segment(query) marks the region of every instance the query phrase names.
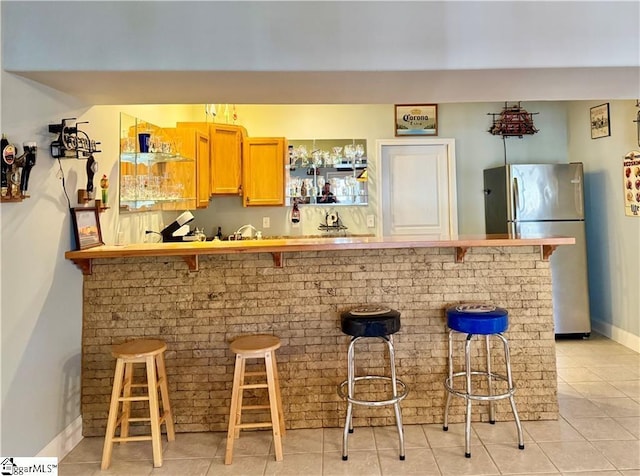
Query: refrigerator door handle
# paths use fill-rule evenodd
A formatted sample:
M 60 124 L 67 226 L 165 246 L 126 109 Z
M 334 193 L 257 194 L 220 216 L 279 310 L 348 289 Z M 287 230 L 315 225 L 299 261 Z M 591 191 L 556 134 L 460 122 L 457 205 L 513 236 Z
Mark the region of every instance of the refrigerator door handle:
M 583 183 L 581 169 L 579 169 L 576 173 L 574 177 L 571 182 L 574 186 L 574 195 L 575 209 L 578 214 L 583 217 L 584 216 L 583 203 Z
M 513 181 L 513 204 L 514 208 L 513 213 L 513 220 L 517 220 L 517 215 L 520 204 L 519 197 L 518 180 L 514 176 Z

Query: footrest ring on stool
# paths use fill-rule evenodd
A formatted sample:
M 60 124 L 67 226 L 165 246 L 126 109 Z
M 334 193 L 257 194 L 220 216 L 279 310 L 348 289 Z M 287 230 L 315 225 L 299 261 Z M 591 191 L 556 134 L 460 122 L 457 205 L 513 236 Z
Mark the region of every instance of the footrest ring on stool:
M 338 387 L 337 392 L 340 397 L 347 400 L 349 403 L 366 406 L 383 406 L 395 404 L 407 397 L 408 391 L 406 384 L 397 378 L 395 383 L 401 388 L 396 397 L 386 400 L 371 401 L 367 400 L 360 400 L 350 397 L 344 392 L 344 387 L 348 385 L 348 380 L 343 381 Z M 355 383 L 364 380 L 383 380 L 391 382 L 392 381 L 391 377 L 383 376 L 373 376 L 369 375 L 367 376 L 360 376 L 355 378 Z
M 447 391 L 459 397 L 482 401 L 493 401 L 508 398 L 514 395 L 516 389 L 515 386 L 509 389 L 504 393 L 490 395 L 484 394 L 470 394 L 463 391 L 455 390 L 452 385 L 452 379 L 448 378 L 445 381 L 445 387 Z M 509 382 L 508 381 L 507 377 L 499 374 L 491 373 L 489 374 L 484 371 L 472 371 L 470 375 L 480 375 L 486 377 L 490 376 L 493 379 Z M 466 372 L 461 372 L 453 373 L 453 378 L 460 377 L 466 377 Z

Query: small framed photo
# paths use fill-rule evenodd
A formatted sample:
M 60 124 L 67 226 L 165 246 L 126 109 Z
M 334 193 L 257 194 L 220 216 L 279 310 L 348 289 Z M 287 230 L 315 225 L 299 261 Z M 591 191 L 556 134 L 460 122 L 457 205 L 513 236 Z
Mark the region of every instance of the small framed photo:
M 395 105 L 395 137 L 408 136 L 437 136 L 437 104 L 410 105 L 402 104 L 400 105 Z
M 594 139 L 610 136 L 611 134 L 610 127 L 609 102 L 601 105 L 590 108 L 590 118 L 591 138 Z
M 99 215 L 99 210 L 96 208 L 84 207 L 72 208 L 72 217 L 75 240 L 75 250 L 82 250 L 102 245 L 104 244 L 102 238 Z

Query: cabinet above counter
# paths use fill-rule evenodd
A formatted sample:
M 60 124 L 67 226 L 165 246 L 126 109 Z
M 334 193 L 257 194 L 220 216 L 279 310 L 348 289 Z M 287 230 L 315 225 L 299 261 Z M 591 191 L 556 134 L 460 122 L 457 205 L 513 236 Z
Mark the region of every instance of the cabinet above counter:
M 548 260 L 557 246 L 575 244 L 575 238 L 558 236 L 521 236 L 507 234 L 503 235 L 477 235 L 461 236 L 448 240 L 429 240 L 422 237 L 360 237 L 286 238 L 255 240 L 191 242 L 187 243 L 168 243 L 136 244 L 121 246 L 113 246 L 105 245 L 79 251 L 67 251 L 64 257 L 74 262 L 86 275 L 91 274 L 92 259 L 178 256 L 183 258 L 191 271 L 198 271 L 198 256 L 203 255 L 250 253 L 272 253 L 276 268 L 284 266 L 284 253 L 289 252 L 320 251 L 340 251 L 364 249 L 442 248 L 453 248 L 455 252 L 455 262 L 463 262 L 467 249 L 477 247 L 509 247 L 536 246 L 540 247 L 541 260 Z

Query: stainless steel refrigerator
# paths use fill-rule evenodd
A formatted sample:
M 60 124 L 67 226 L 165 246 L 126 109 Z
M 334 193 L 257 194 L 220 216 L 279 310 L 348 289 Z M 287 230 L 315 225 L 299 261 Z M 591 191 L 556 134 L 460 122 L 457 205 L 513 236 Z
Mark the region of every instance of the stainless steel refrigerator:
M 485 222 L 487 234 L 514 233 L 524 235 L 558 235 L 575 237 L 577 244 L 559 246 L 553 253 L 550 259 L 552 273 L 553 303 L 555 330 L 556 335 L 573 334 L 587 336 L 591 333 L 587 271 L 583 187 L 583 163 L 563 164 L 514 164 L 484 170 Z

